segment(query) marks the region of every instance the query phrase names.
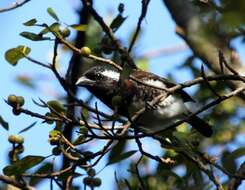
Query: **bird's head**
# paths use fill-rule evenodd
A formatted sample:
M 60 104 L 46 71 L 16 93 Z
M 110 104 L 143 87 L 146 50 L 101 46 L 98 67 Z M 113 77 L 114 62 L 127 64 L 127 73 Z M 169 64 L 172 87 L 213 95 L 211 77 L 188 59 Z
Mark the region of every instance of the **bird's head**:
M 104 67 L 100 66 L 96 66 L 94 67 L 93 67 L 88 70 L 77 80 L 76 85 L 79 86 L 85 87 L 95 95 L 100 98 L 100 96 L 110 95 L 114 93 L 118 88 L 120 75 L 119 71 L 116 70 L 112 68 Z

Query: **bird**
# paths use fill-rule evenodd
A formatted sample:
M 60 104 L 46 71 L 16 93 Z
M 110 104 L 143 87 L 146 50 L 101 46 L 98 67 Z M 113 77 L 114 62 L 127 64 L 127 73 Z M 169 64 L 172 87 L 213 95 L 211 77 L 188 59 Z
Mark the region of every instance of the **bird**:
M 160 95 L 166 95 L 166 89 L 170 88 L 176 85 L 174 82 L 149 72 L 138 69 L 133 69 L 128 76 L 122 77 L 122 70 L 114 67 L 101 65 L 97 65 L 92 67 L 83 73 L 81 77 L 77 79 L 76 85 L 80 87 L 84 87 L 110 108 L 120 115 L 126 117 L 130 120 L 136 112 L 145 107 L 144 113 L 135 121 L 137 126 L 147 132 L 154 132 L 167 129 L 173 123 L 183 119 L 187 119 L 187 122 L 195 129 L 205 137 L 211 137 L 213 132 L 211 126 L 205 121 L 192 113 L 185 104 L 187 102 L 194 101 L 189 94 L 182 89 L 176 91 L 157 102 L 156 105 L 150 105 L 150 102 Z M 191 115 L 191 117 L 187 117 Z

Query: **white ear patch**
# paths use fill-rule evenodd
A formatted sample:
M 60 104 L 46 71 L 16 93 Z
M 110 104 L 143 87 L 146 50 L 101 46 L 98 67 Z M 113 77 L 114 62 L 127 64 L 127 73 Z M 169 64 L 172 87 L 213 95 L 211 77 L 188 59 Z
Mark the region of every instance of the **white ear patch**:
M 145 83 L 156 87 L 165 88 L 166 87 L 164 83 L 158 80 L 155 80 L 151 79 L 149 80 L 144 80 Z
M 113 80 L 117 80 L 118 81 L 120 77 L 120 73 L 117 72 L 112 70 L 106 70 L 101 73 L 101 74 L 106 77 L 112 78 Z

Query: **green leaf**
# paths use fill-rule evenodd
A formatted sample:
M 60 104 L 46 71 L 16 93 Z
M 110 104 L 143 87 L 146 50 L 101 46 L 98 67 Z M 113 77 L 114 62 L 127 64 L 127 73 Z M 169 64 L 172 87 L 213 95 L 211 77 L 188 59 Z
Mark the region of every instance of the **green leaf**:
M 52 17 L 57 21 L 59 21 L 59 19 L 57 15 L 51 7 L 50 6 L 47 10 L 48 14 Z
M 2 116 L 0 116 L 0 123 L 4 129 L 9 130 L 9 124 L 4 120 Z
M 46 26 L 45 28 L 41 30 L 38 34 L 40 36 L 41 36 L 48 33 L 49 31 L 49 30 Z
M 124 17 L 120 14 L 119 13 L 115 19 L 114 19 L 110 25 L 110 29 L 111 28 L 113 32 L 116 32 L 118 29 L 123 23 L 126 19 L 128 17 Z
M 34 79 L 26 75 L 20 75 L 16 77 L 17 82 L 21 84 L 22 85 L 26 86 L 24 87 L 30 87 L 28 88 L 34 89 L 35 88 Z
M 47 102 L 48 106 L 52 109 L 50 109 L 52 113 L 53 110 L 59 113 L 65 113 L 65 108 L 60 102 L 55 100 L 52 100 Z
M 27 170 L 33 167 L 42 162 L 45 158 L 46 157 L 38 156 L 27 156 L 17 161 L 14 164 L 7 166 L 3 169 L 3 172 L 4 174 L 9 176 L 14 175 L 19 175 L 26 171 Z
M 85 140 L 86 139 L 84 135 L 79 135 L 77 139 L 76 138 L 72 144 L 76 146 L 77 145 L 78 145 L 82 144 Z
M 37 122 L 38 121 L 36 121 L 34 122 L 27 127 L 21 130 L 21 132 L 20 130 L 18 134 L 20 134 L 27 131 L 33 127 L 33 125 L 34 127 Z
M 35 174 L 50 174 L 53 170 L 53 164 L 49 163 L 44 163 L 42 166 L 37 169 L 38 170 L 33 173 Z M 43 180 L 42 178 L 32 177 L 31 178 L 29 183 L 31 186 L 35 186 Z
M 228 171 L 231 173 L 235 173 L 237 168 L 237 166 L 235 161 L 236 160 L 231 157 L 229 157 L 230 153 L 231 152 L 226 151 L 224 152 L 223 153 L 223 154 L 221 158 L 221 162 L 223 167 Z
M 227 154 L 226 159 L 233 159 L 233 160 L 243 156 L 245 156 L 245 147 L 241 147 L 237 149 L 232 152 L 228 155 Z
M 124 150 L 125 150 L 126 144 L 127 141 L 120 141 L 116 144 L 115 144 L 110 152 L 108 160 L 110 163 L 111 161 L 112 160 L 119 155 L 121 155 Z
M 15 48 L 9 49 L 5 54 L 5 58 L 11 65 L 15 66 L 18 62 L 19 60 L 23 58 L 30 53 L 31 49 L 30 48 L 26 46 L 21 45 Z
M 69 26 L 78 31 L 86 31 L 87 27 L 87 25 L 85 24 L 74 24 Z
M 50 32 L 50 30 L 54 32 L 59 32 L 60 28 L 60 24 L 56 22 L 52 24 L 48 27 L 46 27 L 39 32 L 38 35 L 40 36 L 44 36 L 42 35 L 46 34 Z
M 52 24 L 48 27 L 54 32 L 59 32 L 60 30 L 60 24 L 56 22 Z
M 137 150 L 133 150 L 131 151 L 125 152 L 121 154 L 116 156 L 110 160 L 107 164 L 108 165 L 109 165 L 120 162 L 121 161 L 130 157 L 137 152 Z
M 32 19 L 24 23 L 23 24 L 23 25 L 28 26 L 32 26 L 38 21 L 35 19 L 36 18 Z
M 41 35 L 30 32 L 23 32 L 19 34 L 21 35 L 21 36 L 30 40 L 35 41 L 50 40 L 50 38 L 46 37 L 44 37 Z
M 140 69 L 145 71 L 149 71 L 149 60 L 146 58 L 140 58 L 142 59 L 138 59 L 136 63 L 138 68 L 140 68 Z
M 173 135 L 181 141 L 185 140 L 190 139 L 190 134 L 189 134 L 185 132 L 179 131 L 175 131 L 174 130 Z

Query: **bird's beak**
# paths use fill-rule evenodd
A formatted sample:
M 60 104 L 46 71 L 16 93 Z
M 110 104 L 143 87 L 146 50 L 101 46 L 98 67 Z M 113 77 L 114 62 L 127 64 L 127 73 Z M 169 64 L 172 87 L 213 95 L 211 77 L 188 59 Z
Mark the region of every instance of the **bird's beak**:
M 83 76 L 79 78 L 76 83 L 77 86 L 90 86 L 94 84 L 95 82 L 92 80 L 91 80 L 84 76 Z

